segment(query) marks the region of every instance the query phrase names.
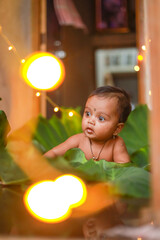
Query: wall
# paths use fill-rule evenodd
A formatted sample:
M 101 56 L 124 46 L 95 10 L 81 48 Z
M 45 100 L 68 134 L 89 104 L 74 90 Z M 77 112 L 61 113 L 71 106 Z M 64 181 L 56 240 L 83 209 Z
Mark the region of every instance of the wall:
M 0 11 L 0 23 L 2 27 L 2 32 L 16 48 L 16 54 L 12 51 L 8 52 L 8 46 L 0 33 L 0 51 L 1 55 L 0 62 L 0 97 L 3 99 L 0 103 L 0 109 L 5 111 L 9 120 L 12 130 L 18 128 L 24 124 L 28 120 L 39 113 L 39 105 L 38 101 L 35 96 L 35 91 L 30 88 L 21 78 L 19 74 L 20 64 L 21 66 L 20 60 L 25 57 L 29 54 L 34 50 L 36 50 L 37 40 L 37 36 L 33 40 L 33 36 L 32 32 L 34 27 L 34 32 L 37 35 L 34 26 L 33 14 L 34 12 L 34 18 L 36 17 L 35 12 L 35 7 L 37 8 L 38 4 L 35 6 L 31 0 L 13 0 L 1 0 Z

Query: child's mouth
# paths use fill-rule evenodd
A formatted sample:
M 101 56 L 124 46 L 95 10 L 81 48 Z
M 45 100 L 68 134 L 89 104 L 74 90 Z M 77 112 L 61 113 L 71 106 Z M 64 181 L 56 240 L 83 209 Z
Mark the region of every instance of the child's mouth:
M 93 129 L 89 128 L 86 129 L 86 130 L 88 134 L 93 134 L 94 133 Z

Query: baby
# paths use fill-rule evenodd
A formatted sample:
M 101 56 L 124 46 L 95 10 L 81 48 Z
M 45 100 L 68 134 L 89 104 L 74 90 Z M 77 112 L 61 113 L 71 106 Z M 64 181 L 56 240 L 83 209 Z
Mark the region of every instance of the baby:
M 103 159 L 110 162 L 123 163 L 131 162 L 124 142 L 122 138 L 118 135 L 122 129 L 127 118 L 131 110 L 131 107 L 129 95 L 122 89 L 116 87 L 108 86 L 99 87 L 90 94 L 86 103 L 82 120 L 82 128 L 83 132 L 72 136 L 62 143 L 44 154 L 44 156 L 49 157 L 55 157 L 60 155 L 64 155 L 66 151 L 72 148 L 80 148 L 84 153 L 87 160 L 92 159 L 96 161 Z

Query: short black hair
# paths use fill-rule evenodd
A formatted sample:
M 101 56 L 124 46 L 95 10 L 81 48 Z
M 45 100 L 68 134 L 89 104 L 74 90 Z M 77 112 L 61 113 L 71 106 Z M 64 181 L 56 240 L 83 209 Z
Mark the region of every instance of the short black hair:
M 121 123 L 125 123 L 131 111 L 131 107 L 130 98 L 129 94 L 123 89 L 118 87 L 115 87 L 107 85 L 108 86 L 105 86 L 99 87 L 92 92 L 89 96 L 90 97 L 95 96 L 107 98 L 113 98 L 113 97 L 117 98 L 118 102 L 119 121 Z

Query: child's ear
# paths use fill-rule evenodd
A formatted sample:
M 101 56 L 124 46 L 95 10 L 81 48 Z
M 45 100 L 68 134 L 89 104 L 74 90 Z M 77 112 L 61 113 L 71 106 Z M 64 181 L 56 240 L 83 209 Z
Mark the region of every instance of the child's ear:
M 114 131 L 113 135 L 118 135 L 120 133 L 124 126 L 124 123 L 118 123 L 117 126 L 116 130 Z

